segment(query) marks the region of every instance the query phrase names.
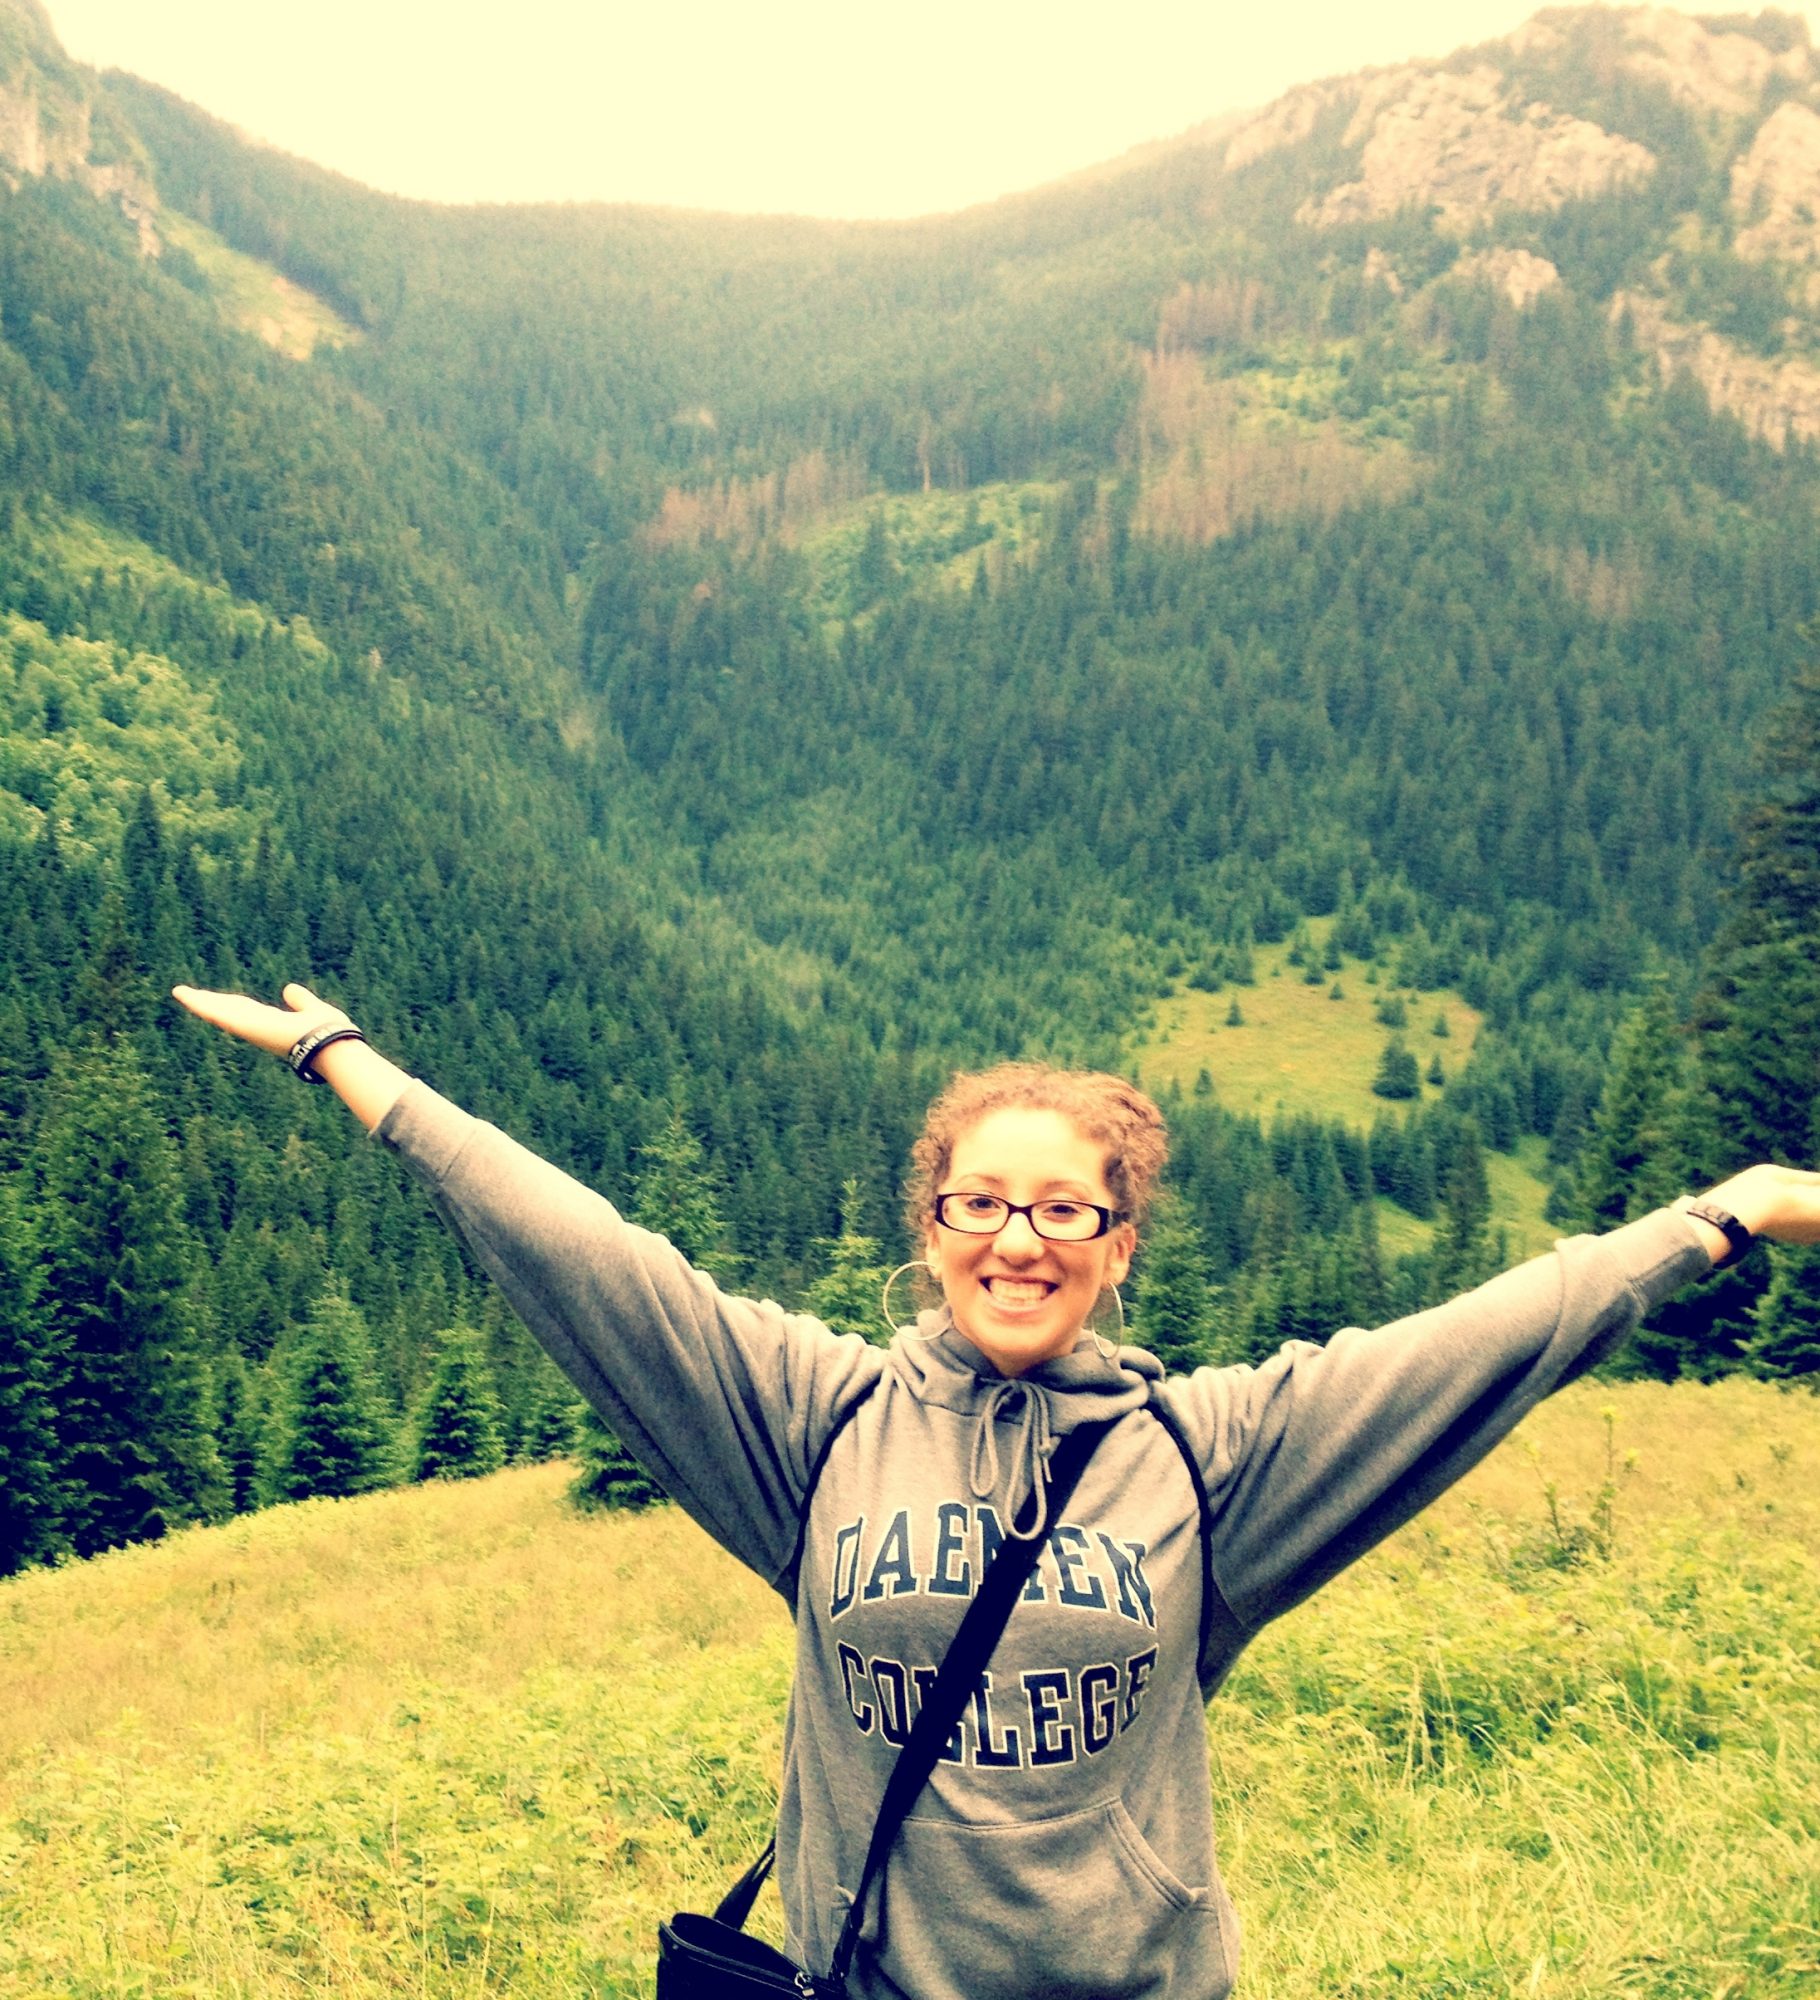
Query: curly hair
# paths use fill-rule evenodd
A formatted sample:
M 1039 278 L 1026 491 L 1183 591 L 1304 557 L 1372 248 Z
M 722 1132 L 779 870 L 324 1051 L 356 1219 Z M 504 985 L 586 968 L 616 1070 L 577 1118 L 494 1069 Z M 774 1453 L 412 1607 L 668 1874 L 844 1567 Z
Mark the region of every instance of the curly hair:
M 935 1193 L 948 1172 L 955 1144 L 963 1133 L 991 1113 L 1013 1107 L 1056 1111 L 1071 1120 L 1083 1134 L 1106 1148 L 1106 1181 L 1118 1211 L 1141 1226 L 1167 1158 L 1168 1143 L 1165 1119 L 1152 1099 L 1128 1081 L 1106 1073 L 1062 1069 L 1040 1063 L 1003 1063 L 983 1072 L 956 1074 L 930 1107 L 911 1155 L 911 1167 L 905 1189 L 905 1218 L 912 1240 L 920 1243 L 930 1223 Z

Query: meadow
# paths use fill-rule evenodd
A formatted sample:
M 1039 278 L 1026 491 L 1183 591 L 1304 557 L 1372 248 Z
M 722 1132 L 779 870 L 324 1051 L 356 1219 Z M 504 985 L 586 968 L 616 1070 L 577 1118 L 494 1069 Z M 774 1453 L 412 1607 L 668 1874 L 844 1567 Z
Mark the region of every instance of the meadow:
M 1464 1069 L 1482 1027 L 1482 1016 L 1452 989 L 1425 991 L 1397 985 L 1376 967 L 1342 953 L 1337 968 L 1322 965 L 1333 920 L 1317 917 L 1303 926 L 1312 942 L 1309 963 L 1323 970 L 1317 980 L 1291 958 L 1290 940 L 1254 949 L 1254 983 L 1208 991 L 1185 985 L 1158 1002 L 1151 1026 L 1131 1051 L 1133 1067 L 1150 1088 L 1207 1089 L 1225 1109 L 1269 1123 L 1300 1116 L 1338 1122 L 1365 1134 L 1378 1118 L 1407 1109 L 1372 1093 L 1371 1082 L 1387 1044 L 1398 1036 L 1417 1056 L 1422 1080 L 1415 1103 L 1436 1103 L 1446 1088 L 1425 1079 L 1428 1065 L 1438 1055 L 1446 1076 Z M 1544 1218 L 1546 1144 L 1530 1133 L 1512 1153 L 1486 1153 L 1493 1231 L 1503 1229 L 1512 1258 L 1545 1252 L 1560 1232 Z M 1424 1248 L 1433 1241 L 1434 1226 L 1381 1199 L 1378 1204 L 1380 1237 L 1392 1256 Z M 1396 1030 L 1379 1020 L 1379 1003 L 1400 999 L 1408 1025 Z
M 338 348 L 360 339 L 359 331 L 323 300 L 292 281 L 267 262 L 237 251 L 201 222 L 170 209 L 161 212 L 157 227 L 162 236 L 192 260 L 228 322 L 254 335 L 291 360 L 307 360 L 320 347 Z
M 642 1995 L 659 1917 L 713 1899 L 764 1838 L 790 1657 L 782 1608 L 675 1510 L 581 1519 L 564 1505 L 565 1468 L 546 1465 L 475 1481 L 291 1506 L 0 1586 L 0 1996 L 12 2000 L 120 2000 L 143 1996 Z M 1525 2000 L 1794 2000 L 1820 1988 L 1820 1398 L 1735 1379 L 1711 1387 L 1579 1384 L 1551 1403 L 1443 1503 L 1257 1642 L 1209 1712 L 1223 1865 L 1246 1927 L 1243 2000 L 1522 1995 Z

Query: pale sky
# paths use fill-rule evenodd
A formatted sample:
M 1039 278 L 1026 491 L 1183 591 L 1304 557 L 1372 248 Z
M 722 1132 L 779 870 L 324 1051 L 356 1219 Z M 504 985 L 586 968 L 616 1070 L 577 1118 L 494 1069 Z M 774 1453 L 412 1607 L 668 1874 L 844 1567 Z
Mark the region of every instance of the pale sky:
M 609 200 L 735 210 L 882 217 L 945 211 L 1044 183 L 1229 110 L 1263 104 L 1298 82 L 1449 50 L 1509 32 L 1534 9 L 1528 0 L 1140 0 L 924 0 L 916 7 L 850 0 L 518 0 L 104 0 L 43 0 L 66 49 L 83 63 L 125 69 L 164 85 L 258 138 L 387 191 L 443 201 Z

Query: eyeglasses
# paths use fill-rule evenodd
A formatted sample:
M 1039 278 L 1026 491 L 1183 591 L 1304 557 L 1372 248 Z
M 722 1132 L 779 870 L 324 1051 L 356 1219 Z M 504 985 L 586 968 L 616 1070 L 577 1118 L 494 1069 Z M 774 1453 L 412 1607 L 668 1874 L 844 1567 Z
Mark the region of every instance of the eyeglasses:
M 1117 1210 L 1069 1198 L 1051 1198 L 1031 1204 L 1015 1204 L 995 1195 L 977 1191 L 956 1191 L 936 1196 L 934 1207 L 935 1220 L 942 1226 L 962 1234 L 985 1236 L 997 1234 L 1015 1214 L 1026 1216 L 1034 1233 L 1047 1241 L 1084 1242 L 1099 1238 L 1124 1218 Z

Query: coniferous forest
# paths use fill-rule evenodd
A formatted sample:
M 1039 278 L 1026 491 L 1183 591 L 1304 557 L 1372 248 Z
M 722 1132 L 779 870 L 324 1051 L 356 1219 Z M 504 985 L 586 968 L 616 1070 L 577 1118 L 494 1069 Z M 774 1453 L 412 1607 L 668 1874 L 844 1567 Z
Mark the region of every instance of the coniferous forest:
M 1131 1288 L 1132 1333 L 1175 1365 L 1244 1360 L 1458 1291 L 1510 1254 L 1490 1220 L 1488 1164 L 1530 1161 L 1557 1229 L 1606 1227 L 1753 1158 L 1812 1159 L 1820 1056 L 1819 310 L 1773 181 L 1740 174 L 1770 121 L 1820 117 L 1820 62 L 1790 16 L 1686 24 L 1732 50 L 1733 97 L 1702 94 L 1602 9 L 1426 69 L 1407 89 L 1479 105 L 1483 145 L 1537 103 L 1602 135 L 1621 173 L 1520 198 L 1374 190 L 1359 79 L 1303 92 L 1268 127 L 1189 136 L 1057 187 L 926 223 L 858 225 L 605 208 L 448 210 L 386 198 L 254 145 L 153 86 L 70 64 L 31 0 L 0 0 L 0 93 L 45 139 L 0 196 L 0 1573 L 275 1502 L 584 1451 L 596 1500 L 645 1495 L 395 1166 L 320 1092 L 176 1015 L 170 984 L 332 993 L 395 1059 L 672 1235 L 718 1276 L 882 1337 L 877 1288 L 903 1254 L 898 1182 L 921 1109 L 955 1066 L 1025 1054 L 1129 1069 L 1171 995 L 1218 992 L 1242 1021 L 1261 952 L 1288 942 L 1310 977 L 1416 995 L 1407 1035 L 1386 1043 L 1373 1122 L 1237 1110 L 1211 1087 L 1170 1091 L 1172 1187 Z M 1820 1380 L 1820 1257 L 1761 1250 L 1644 1326 L 1618 1365 L 1636 1375 Z M 1442 993 L 1480 1023 L 1464 1062 L 1417 1045 Z

